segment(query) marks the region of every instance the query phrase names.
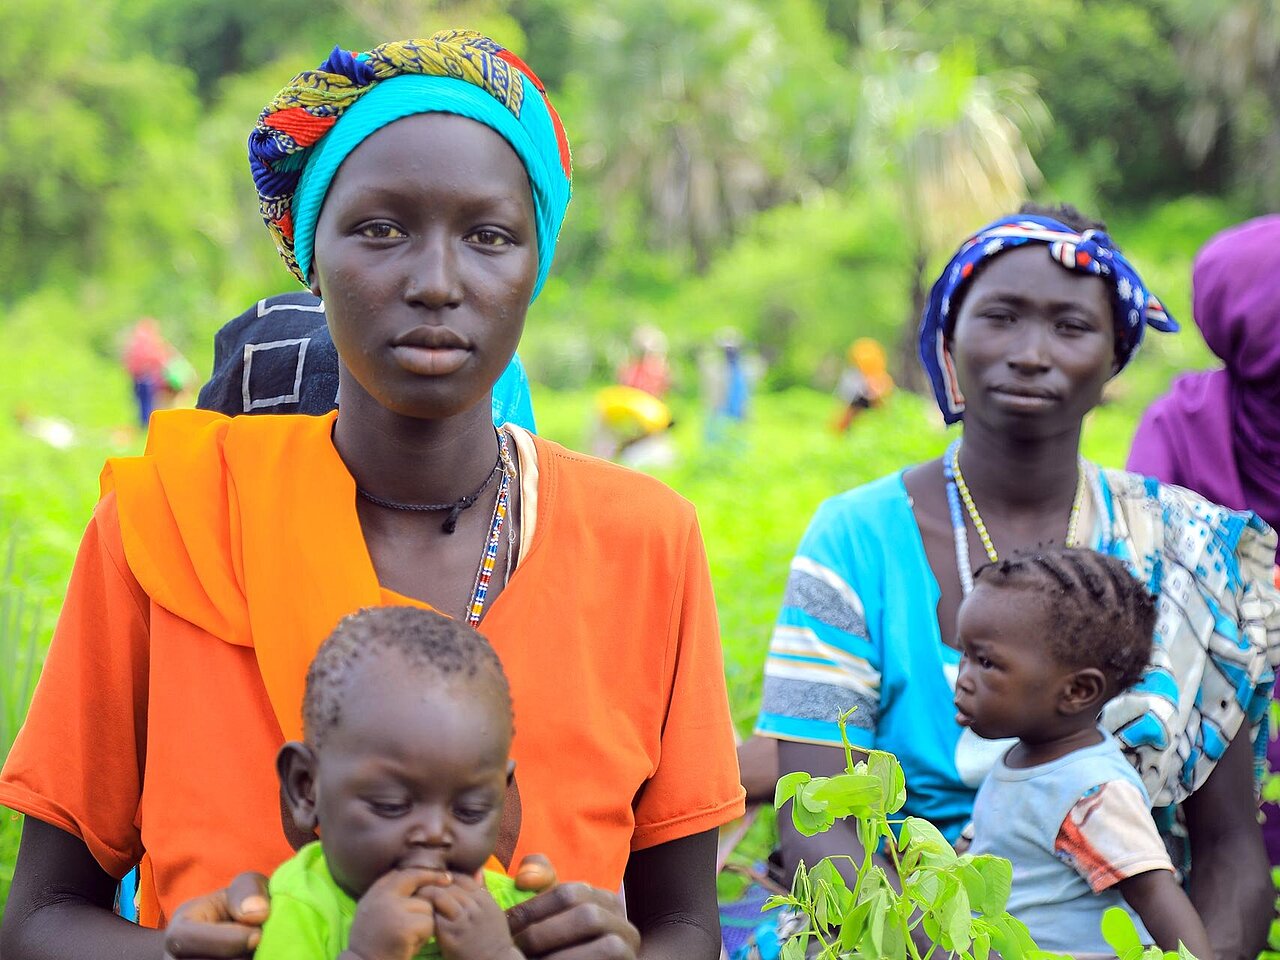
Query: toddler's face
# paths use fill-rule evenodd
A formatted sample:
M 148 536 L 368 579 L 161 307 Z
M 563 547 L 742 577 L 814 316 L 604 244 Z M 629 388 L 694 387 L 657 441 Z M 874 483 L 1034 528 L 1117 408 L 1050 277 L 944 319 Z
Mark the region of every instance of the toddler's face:
M 361 669 L 361 677 L 351 679 L 339 719 L 316 752 L 315 812 L 327 863 L 336 882 L 357 900 L 380 876 L 391 870 L 414 867 L 471 875 L 483 865 L 495 849 L 509 774 L 510 720 L 494 695 L 466 682 L 444 684 L 389 657 L 390 662 Z
M 954 698 L 957 722 L 985 738 L 1025 737 L 1035 739 L 1047 734 L 1060 720 L 1058 708 L 1063 679 L 1072 672 L 1056 662 L 1049 652 L 1046 637 L 1051 626 L 1045 604 L 1028 590 L 991 588 L 980 582 L 960 607 L 957 620 L 958 636 L 962 654 Z

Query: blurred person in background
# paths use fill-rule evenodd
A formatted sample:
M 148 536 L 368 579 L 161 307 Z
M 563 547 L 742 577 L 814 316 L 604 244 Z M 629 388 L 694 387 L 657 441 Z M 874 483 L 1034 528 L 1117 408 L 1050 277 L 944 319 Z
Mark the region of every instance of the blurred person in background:
M 190 364 L 162 335 L 157 321 L 150 317 L 142 317 L 128 333 L 122 353 L 122 362 L 132 381 L 140 426 L 146 428 L 154 411 L 170 406 L 178 395 L 191 384 L 194 372 Z
M 705 436 L 708 443 L 713 445 L 734 437 L 737 427 L 747 419 L 753 386 L 762 373 L 760 357 L 744 351 L 741 332 L 732 328 L 725 328 L 716 334 L 713 344 L 701 352 L 699 359 L 703 401 L 706 412 Z
M 832 425 L 834 432 L 844 434 L 859 414 L 883 402 L 894 390 L 894 382 L 887 370 L 887 358 L 881 345 L 875 339 L 863 337 L 853 341 L 846 354 L 846 365 L 836 386 L 835 393 L 841 404 Z
M 644 391 L 659 399 L 663 399 L 671 386 L 671 375 L 667 355 L 668 350 L 667 339 L 664 333 L 656 327 L 645 324 L 637 327 L 632 336 L 633 355 L 620 369 L 618 377 L 619 384 Z

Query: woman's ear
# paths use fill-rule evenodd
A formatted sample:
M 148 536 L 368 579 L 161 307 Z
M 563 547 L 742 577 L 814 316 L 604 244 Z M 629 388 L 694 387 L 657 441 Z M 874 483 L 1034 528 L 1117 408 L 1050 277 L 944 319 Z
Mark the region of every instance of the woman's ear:
M 277 756 L 276 763 L 278 776 L 281 786 L 282 797 L 295 826 L 304 832 L 314 834 L 317 827 L 316 798 L 317 760 L 314 750 L 304 742 L 290 741 L 282 746 Z
M 1097 713 L 1107 700 L 1107 684 L 1106 677 L 1100 669 L 1091 667 L 1076 671 L 1065 678 L 1059 697 L 1059 711 L 1066 715 L 1075 715 L 1086 711 Z

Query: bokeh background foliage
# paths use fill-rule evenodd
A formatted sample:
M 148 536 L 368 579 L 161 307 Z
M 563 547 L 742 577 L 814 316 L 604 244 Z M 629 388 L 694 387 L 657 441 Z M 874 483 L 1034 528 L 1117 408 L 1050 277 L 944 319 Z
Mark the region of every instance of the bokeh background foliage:
M 122 330 L 151 314 L 201 372 L 208 370 L 213 331 L 257 298 L 291 288 L 257 216 L 243 145 L 256 112 L 293 72 L 316 65 L 336 42 L 350 49 L 466 24 L 491 33 L 541 70 L 575 145 L 575 193 L 552 279 L 530 313 L 522 345 L 543 433 L 576 446 L 585 444 L 593 386 L 609 379 L 636 324 L 657 324 L 671 339 L 679 462 L 661 475 L 698 505 L 717 587 L 735 718 L 747 730 L 758 702 L 760 664 L 792 548 L 822 497 L 940 451 L 946 437 L 930 404 L 903 392 L 840 439 L 827 431 L 841 355 L 854 336 L 875 336 L 897 351 L 899 376 L 910 372 L 911 325 L 927 282 L 962 232 L 1028 196 L 1070 200 L 1099 215 L 1187 327 L 1192 253 L 1218 228 L 1280 205 L 1280 9 L 1274 0 L 458 0 L 29 0 L 0 7 L 0 756 L 25 708 L 105 456 L 139 449 L 128 384 L 117 360 Z M 722 447 L 702 444 L 695 355 L 721 329 L 734 326 L 768 364 L 748 422 Z M 1193 330 L 1151 343 L 1089 423 L 1087 451 L 1105 464 L 1121 464 L 1139 412 L 1177 370 L 1213 361 Z M 18 822 L 0 817 L 0 903 L 12 871 Z M 67 422 L 75 443 L 59 450 L 31 434 L 41 417 Z

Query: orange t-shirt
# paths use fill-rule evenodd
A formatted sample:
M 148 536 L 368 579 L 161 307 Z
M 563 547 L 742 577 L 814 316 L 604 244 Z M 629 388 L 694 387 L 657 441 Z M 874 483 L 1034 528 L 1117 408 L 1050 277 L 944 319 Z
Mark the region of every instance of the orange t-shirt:
M 283 740 L 300 738 L 304 673 L 318 645 L 343 615 L 365 606 L 408 600 L 380 588 L 356 517 L 354 483 L 329 439 L 333 416 L 226 418 L 199 410 L 157 413 L 146 456 L 110 461 L 102 476 L 104 493 L 82 542 L 63 610 L 30 712 L 0 776 L 0 802 L 81 837 L 106 872 L 119 877 L 146 855 L 142 894 L 145 920 L 161 925 L 181 902 L 224 885 L 242 869 L 268 873 L 292 854 L 283 833 L 274 758 Z M 514 859 L 534 851 L 549 855 L 561 878 L 617 889 L 630 852 L 711 829 L 739 815 L 743 808 L 707 562 L 692 505 L 651 479 L 537 439 L 537 523 L 520 564 L 480 625 L 504 663 L 512 688 L 517 731 L 513 747 L 523 816 Z

